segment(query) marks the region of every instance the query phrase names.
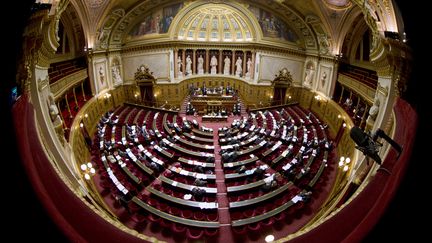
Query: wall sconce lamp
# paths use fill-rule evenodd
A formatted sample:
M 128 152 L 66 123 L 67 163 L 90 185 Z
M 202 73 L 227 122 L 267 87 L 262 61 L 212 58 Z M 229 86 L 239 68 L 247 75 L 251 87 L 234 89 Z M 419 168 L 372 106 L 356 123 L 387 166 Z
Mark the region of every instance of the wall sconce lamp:
M 343 155 L 341 158 L 340 156 L 340 160 L 338 164 L 339 168 L 341 168 L 344 172 L 348 171 L 349 167 L 348 165 L 350 164 L 351 159 L 348 157 L 345 158 Z
M 95 173 L 96 172 L 91 162 L 87 162 L 89 163 L 80 164 L 82 165 L 80 167 L 83 172 L 84 176 L 84 177 L 86 180 L 90 180 L 91 176 L 93 176 Z

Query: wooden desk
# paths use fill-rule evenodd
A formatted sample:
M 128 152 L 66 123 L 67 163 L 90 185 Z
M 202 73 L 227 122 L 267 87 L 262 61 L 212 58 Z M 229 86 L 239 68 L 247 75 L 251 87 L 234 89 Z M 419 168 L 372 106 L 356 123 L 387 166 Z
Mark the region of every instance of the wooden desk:
M 189 171 L 179 167 L 170 166 L 169 169 L 170 170 L 175 173 L 185 176 L 194 177 L 192 178 L 199 179 L 210 180 L 214 180 L 216 179 L 216 175 L 212 174 L 206 174 L 194 172 Z
M 193 187 L 194 188 L 198 186 L 190 185 L 186 184 L 175 181 L 172 180 L 162 175 L 158 177 L 158 179 L 165 183 L 175 187 L 181 188 L 188 191 L 192 191 Z M 197 187 L 203 189 L 209 194 L 216 194 L 217 192 L 217 188 L 207 187 Z
M 274 209 L 263 214 L 248 218 L 237 220 L 232 221 L 232 227 L 245 225 L 261 221 L 265 219 L 269 218 L 282 212 L 291 206 L 295 204 L 294 203 L 291 199 L 290 201 Z
M 134 196 L 132 199 L 133 203 L 134 202 L 145 210 L 158 216 L 167 220 L 178 223 L 190 226 L 203 228 L 219 228 L 220 226 L 219 222 L 207 221 L 201 221 L 182 218 L 174 215 L 169 214 L 165 212 L 159 210 L 145 203 L 140 199 Z
M 265 184 L 265 183 L 264 179 L 251 183 L 245 184 L 246 185 L 235 186 L 227 187 L 227 191 L 228 193 L 233 192 L 237 192 L 252 189 L 258 187 L 259 187 Z
M 234 208 L 246 206 L 256 204 L 274 197 L 280 194 L 290 188 L 293 184 L 292 182 L 288 182 L 288 183 L 272 191 L 261 196 L 246 200 L 235 202 L 230 202 L 229 205 L 230 208 Z
M 192 131 L 195 135 L 200 136 L 205 138 L 209 138 L 213 139 L 213 132 L 208 132 L 202 131 L 198 129 L 193 128 Z
M 203 116 L 202 117 L 202 122 L 226 122 L 228 117 L 229 116 L 215 116 L 205 115 Z
M 218 207 L 218 203 L 212 202 L 203 202 L 187 200 L 171 196 L 165 193 L 155 189 L 150 186 L 146 186 L 146 190 L 157 196 L 174 203 L 191 207 L 203 209 L 217 209 Z
M 198 165 L 204 167 L 210 167 L 214 168 L 215 166 L 215 164 L 213 163 L 202 162 L 194 160 L 187 159 L 183 157 L 181 157 L 177 160 L 180 162 L 185 163 L 191 165 L 195 165 L 193 166 Z

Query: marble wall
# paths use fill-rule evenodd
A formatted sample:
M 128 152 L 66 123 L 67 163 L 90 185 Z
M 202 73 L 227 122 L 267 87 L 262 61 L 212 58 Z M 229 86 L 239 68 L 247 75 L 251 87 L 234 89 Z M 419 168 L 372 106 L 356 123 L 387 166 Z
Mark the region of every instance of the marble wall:
M 170 65 L 170 52 L 168 51 L 151 52 L 131 54 L 129 55 L 127 54 L 122 56 L 122 61 L 124 73 L 124 82 L 128 83 L 132 83 L 134 80 L 134 75 L 138 68 L 142 65 L 147 65 L 157 80 L 158 83 L 169 82 L 171 81 L 170 74 L 171 70 Z

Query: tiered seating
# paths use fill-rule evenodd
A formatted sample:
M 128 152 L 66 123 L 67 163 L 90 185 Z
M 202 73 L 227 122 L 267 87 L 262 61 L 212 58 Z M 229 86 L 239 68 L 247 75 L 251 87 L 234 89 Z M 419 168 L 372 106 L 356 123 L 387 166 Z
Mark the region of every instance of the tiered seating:
M 370 70 L 363 68 L 346 64 L 342 64 L 339 69 L 339 73 L 350 77 L 355 79 L 364 84 L 374 89 L 376 89 L 377 88 L 378 78 L 376 71 Z
M 56 63 L 51 63 L 48 72 L 50 83 L 50 84 L 54 83 L 62 78 L 67 76 L 73 73 L 81 70 L 86 68 L 86 63 L 84 59 L 82 58 L 77 58 L 79 59 L 75 59 Z
M 251 113 L 249 117 L 233 122 L 231 128 L 219 128 L 219 140 L 221 160 L 225 182 L 226 190 L 221 192 L 216 179 L 220 171 L 215 171 L 215 147 L 212 130 L 192 123 L 176 114 L 168 113 L 162 110 L 149 109 L 125 106 L 117 109 L 106 119 L 110 120 L 98 125 L 98 146 L 95 146 L 93 156 L 101 167 L 102 187 L 114 194 L 120 194 L 128 198 L 130 218 L 137 222 L 146 221 L 175 233 L 186 234 L 189 239 L 199 239 L 216 235 L 221 225 L 219 221 L 220 197 L 226 197 L 234 234 L 238 234 L 246 229 L 256 232 L 263 227 L 269 227 L 296 212 L 301 212 L 308 200 L 304 195 L 309 191 L 317 190 L 321 186 L 320 179 L 324 173 L 328 162 L 332 159 L 322 141 L 327 138 L 325 129 L 316 116 L 298 107 L 287 107 Z M 141 137 L 145 133 L 151 134 L 149 142 L 143 145 Z M 203 190 L 202 194 L 196 194 L 197 189 Z M 111 146 L 105 142 L 111 140 Z

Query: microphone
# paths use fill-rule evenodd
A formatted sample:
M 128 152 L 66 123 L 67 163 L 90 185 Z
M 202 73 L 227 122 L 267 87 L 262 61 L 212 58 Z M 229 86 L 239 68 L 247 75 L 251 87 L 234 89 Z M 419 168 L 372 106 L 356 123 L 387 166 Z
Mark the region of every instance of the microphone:
M 369 157 L 376 161 L 379 164 L 381 164 L 381 159 L 378 154 L 379 148 L 384 144 L 377 142 L 377 138 L 382 138 L 388 142 L 398 153 L 398 158 L 402 151 L 402 147 L 393 140 L 387 135 L 386 135 L 382 129 L 378 129 L 371 137 L 368 133 L 365 133 L 361 128 L 354 126 L 350 131 L 350 136 L 357 145 L 356 148 L 363 152 L 364 155 Z
M 381 159 L 378 154 L 378 150 L 381 145 L 382 147 L 382 144 L 376 142 L 377 136 L 374 135 L 374 139 L 368 134 L 364 132 L 361 128 L 354 126 L 350 131 L 350 136 L 357 145 L 356 148 L 361 151 L 362 151 L 364 155 L 369 157 L 371 158 L 379 164 L 381 164 Z
M 351 130 L 350 132 L 350 136 L 358 146 L 363 147 L 369 146 L 368 145 L 368 141 L 371 137 L 361 129 L 358 127 L 354 126 Z

